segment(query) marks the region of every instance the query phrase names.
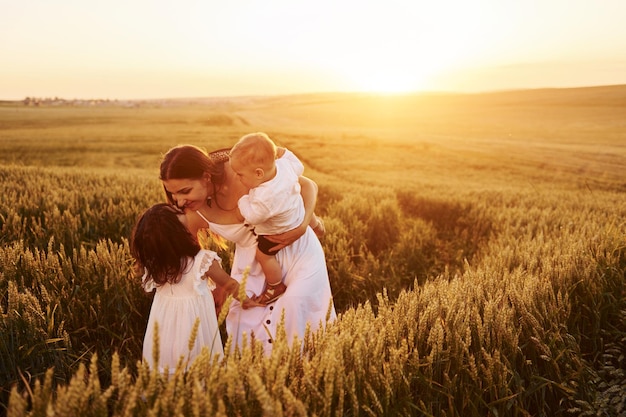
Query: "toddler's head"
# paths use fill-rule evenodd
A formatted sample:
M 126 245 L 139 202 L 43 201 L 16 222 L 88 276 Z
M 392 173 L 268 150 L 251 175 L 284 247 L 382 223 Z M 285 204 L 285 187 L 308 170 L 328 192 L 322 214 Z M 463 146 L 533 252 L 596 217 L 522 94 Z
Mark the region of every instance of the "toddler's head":
M 273 177 L 275 172 L 276 146 L 266 133 L 258 132 L 243 136 L 234 146 L 230 152 L 230 158 L 231 168 L 235 171 L 242 182 L 249 188 L 253 188 Z

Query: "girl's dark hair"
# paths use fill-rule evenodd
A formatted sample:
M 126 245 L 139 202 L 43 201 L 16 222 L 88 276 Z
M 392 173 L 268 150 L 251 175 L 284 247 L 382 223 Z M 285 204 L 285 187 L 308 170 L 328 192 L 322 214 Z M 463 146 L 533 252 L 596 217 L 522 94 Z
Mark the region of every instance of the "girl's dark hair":
M 179 213 L 177 209 L 166 203 L 161 203 L 153 206 L 145 211 L 139 218 L 132 231 L 130 243 L 131 254 L 137 262 L 138 266 L 146 269 L 150 278 L 158 285 L 179 282 L 181 273 L 187 268 L 190 261 L 200 250 L 200 246 L 197 240 L 187 229 L 178 217 Z
M 225 180 L 224 162 L 228 161 L 228 149 L 223 149 L 207 154 L 205 150 L 193 145 L 180 145 L 170 149 L 163 157 L 160 167 L 160 180 L 183 179 L 188 179 L 197 180 L 203 178 L 206 174 L 210 175 L 211 181 L 214 186 L 214 193 L 212 198 L 217 204 L 216 195 Z M 171 193 L 165 190 L 167 201 L 171 204 L 176 204 L 172 197 Z

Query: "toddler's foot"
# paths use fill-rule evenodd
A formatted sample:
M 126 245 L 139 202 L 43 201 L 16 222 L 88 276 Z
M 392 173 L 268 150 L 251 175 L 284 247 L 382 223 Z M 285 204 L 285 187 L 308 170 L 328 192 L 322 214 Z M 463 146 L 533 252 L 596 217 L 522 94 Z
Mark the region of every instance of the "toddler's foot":
M 266 305 L 273 302 L 286 292 L 286 286 L 281 282 L 275 284 L 267 284 L 265 290 L 256 300 L 260 305 Z

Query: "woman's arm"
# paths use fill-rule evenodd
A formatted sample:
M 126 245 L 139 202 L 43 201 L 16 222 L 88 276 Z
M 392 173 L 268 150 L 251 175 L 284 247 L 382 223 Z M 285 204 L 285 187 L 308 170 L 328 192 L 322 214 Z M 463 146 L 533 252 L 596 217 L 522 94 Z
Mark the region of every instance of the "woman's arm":
M 312 180 L 306 177 L 302 176 L 298 178 L 301 186 L 301 194 L 303 199 L 305 211 L 305 215 L 303 221 L 300 226 L 302 229 L 302 234 L 304 234 L 314 215 L 314 211 L 316 204 L 317 200 L 318 188 L 317 184 Z
M 289 245 L 297 240 L 305 233 L 307 228 L 313 217 L 317 198 L 318 187 L 316 183 L 307 177 L 302 176 L 298 178 L 301 188 L 301 194 L 304 202 L 305 214 L 302 223 L 297 227 L 291 230 L 278 235 L 266 236 L 267 239 L 278 244 L 270 249 L 272 250 L 279 250 Z

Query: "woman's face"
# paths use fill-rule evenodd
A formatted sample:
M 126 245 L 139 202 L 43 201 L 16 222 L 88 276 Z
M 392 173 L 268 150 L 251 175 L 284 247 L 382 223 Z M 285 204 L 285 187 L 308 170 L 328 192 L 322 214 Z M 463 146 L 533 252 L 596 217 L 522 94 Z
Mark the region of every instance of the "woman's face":
M 167 192 L 171 194 L 172 198 L 177 206 L 182 209 L 198 210 L 204 206 L 209 195 L 208 185 L 208 181 L 201 179 L 170 179 L 162 181 L 164 187 Z

